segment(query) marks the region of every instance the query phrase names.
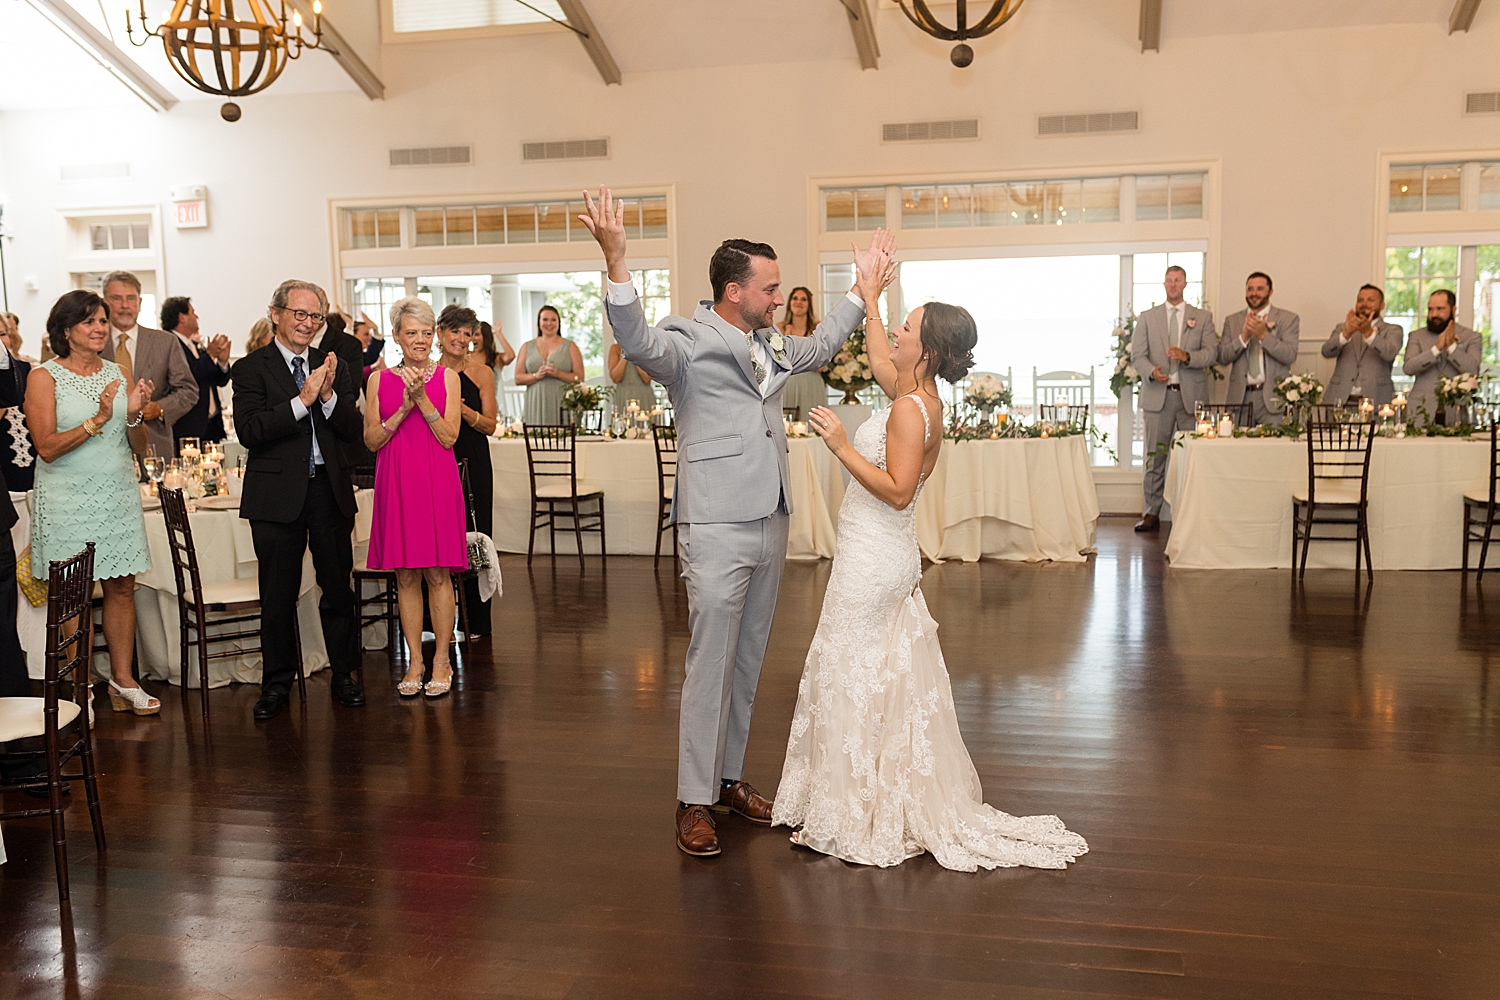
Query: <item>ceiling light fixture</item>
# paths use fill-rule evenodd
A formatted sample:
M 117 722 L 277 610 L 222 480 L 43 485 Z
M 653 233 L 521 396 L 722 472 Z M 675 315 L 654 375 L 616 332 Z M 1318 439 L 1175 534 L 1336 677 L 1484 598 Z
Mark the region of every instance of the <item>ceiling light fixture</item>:
M 924 32 L 938 39 L 958 42 L 951 52 L 950 58 L 954 66 L 961 68 L 969 66 L 975 57 L 972 48 L 966 43 L 966 39 L 984 37 L 997 29 L 1018 12 L 1024 0 L 994 0 L 988 12 L 970 27 L 968 20 L 967 0 L 956 0 L 956 26 L 951 28 L 939 22 L 924 0 L 910 0 L 911 8 L 907 7 L 907 0 L 898 0 L 898 4 L 905 15 Z
M 266 89 L 280 76 L 288 61 L 299 57 L 304 50 L 332 50 L 323 43 L 321 25 L 322 0 L 313 0 L 312 40 L 304 38 L 302 12 L 294 10 L 289 21 L 284 0 L 279 5 L 279 13 L 273 13 L 270 0 L 200 0 L 176 0 L 169 17 L 155 29 L 148 28 L 144 0 L 140 2 L 139 21 L 145 36 L 139 43 L 133 37 L 128 7 L 126 15 L 127 38 L 139 48 L 154 38 L 161 38 L 170 65 L 185 82 L 205 93 L 232 98 L 248 96 Z M 237 121 L 241 115 L 240 107 L 232 101 L 223 104 L 220 115 L 227 121 Z

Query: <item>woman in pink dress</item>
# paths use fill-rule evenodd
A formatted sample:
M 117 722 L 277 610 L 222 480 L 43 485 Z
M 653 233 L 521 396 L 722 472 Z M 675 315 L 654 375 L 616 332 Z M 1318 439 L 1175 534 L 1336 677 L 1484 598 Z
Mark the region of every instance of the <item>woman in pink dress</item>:
M 467 566 L 466 514 L 458 468 L 452 449 L 461 428 L 461 394 L 456 371 L 435 364 L 431 357 L 436 319 L 429 304 L 412 296 L 393 303 L 390 315 L 392 334 L 404 357 L 397 367 L 373 372 L 366 387 L 365 444 L 376 456 L 375 492 L 368 562 L 369 568 L 395 571 L 402 630 L 407 643 L 409 668 L 396 690 L 405 697 L 424 692 L 421 641 L 423 621 L 422 583 L 425 578 L 436 645 L 431 678 L 424 687 L 427 697 L 438 697 L 450 691 L 452 676 L 449 648 L 454 626 L 454 593 L 449 573 Z

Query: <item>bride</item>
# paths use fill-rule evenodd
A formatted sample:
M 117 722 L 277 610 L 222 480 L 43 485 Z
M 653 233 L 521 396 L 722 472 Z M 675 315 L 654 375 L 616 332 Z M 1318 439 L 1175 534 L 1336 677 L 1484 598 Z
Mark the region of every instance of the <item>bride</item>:
M 915 502 L 941 448 L 942 409 L 934 378 L 955 382 L 967 374 L 977 339 L 975 323 L 966 309 L 934 301 L 912 311 L 890 346 L 880 318 L 877 292 L 893 275 L 893 234 L 881 233 L 876 273 L 884 273 L 885 283 L 865 282 L 866 340 L 871 372 L 893 403 L 860 426 L 851 445 L 837 416 L 824 407 L 812 410 L 811 423 L 853 477 L 839 514 L 836 552 L 819 621 L 805 664 L 772 823 L 797 828 L 792 842 L 855 863 L 892 867 L 927 850 L 946 868 L 969 871 L 1007 866 L 1063 868 L 1089 849 L 1054 816 L 1013 817 L 983 803 L 981 783 L 963 742 L 936 630 L 920 589 L 921 565 L 914 525 Z

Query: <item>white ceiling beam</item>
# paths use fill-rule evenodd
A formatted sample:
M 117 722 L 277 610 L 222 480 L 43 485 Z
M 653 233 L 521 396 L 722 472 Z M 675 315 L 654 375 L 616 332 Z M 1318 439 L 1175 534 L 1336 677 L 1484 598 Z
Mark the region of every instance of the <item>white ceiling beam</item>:
M 380 100 L 384 98 L 384 87 L 383 83 L 337 30 L 327 17 L 323 16 L 318 20 L 323 37 L 322 50 L 326 51 L 371 100 Z M 303 15 L 304 25 L 311 25 L 314 18 L 311 0 L 290 0 L 290 4 Z
M 606 84 L 621 84 L 621 72 L 587 11 L 582 0 L 557 0 L 559 6 Z
M 1468 32 L 1480 6 L 1481 0 L 1456 0 L 1455 4 L 1449 18 L 1449 35 L 1459 31 Z
M 880 52 L 876 35 L 874 20 L 866 0 L 839 0 L 845 8 L 862 69 L 878 69 L 878 60 Z
M 1160 43 L 1162 8 L 1162 0 L 1140 0 L 1139 38 L 1143 53 L 1147 51 L 1160 51 Z
M 28 0 L 31 6 L 41 14 L 127 88 L 155 111 L 165 112 L 178 103 L 174 96 L 130 58 L 109 38 L 64 0 Z

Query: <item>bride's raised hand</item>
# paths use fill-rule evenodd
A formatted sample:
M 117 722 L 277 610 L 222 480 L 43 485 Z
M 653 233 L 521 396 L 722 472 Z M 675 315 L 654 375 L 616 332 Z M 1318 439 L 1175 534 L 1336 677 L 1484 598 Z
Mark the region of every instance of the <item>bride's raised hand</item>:
M 868 250 L 862 252 L 856 244 L 852 244 L 856 269 L 856 288 L 867 301 L 879 296 L 895 277 L 893 256 L 895 251 L 895 237 L 891 230 L 882 228 L 875 231 Z
M 847 433 L 839 417 L 826 407 L 814 407 L 809 414 L 809 422 L 835 456 L 848 446 Z

